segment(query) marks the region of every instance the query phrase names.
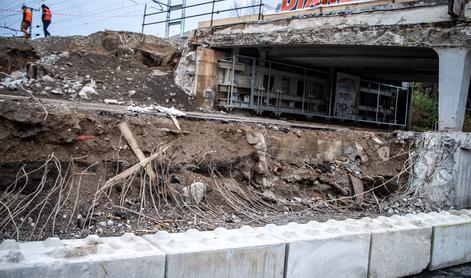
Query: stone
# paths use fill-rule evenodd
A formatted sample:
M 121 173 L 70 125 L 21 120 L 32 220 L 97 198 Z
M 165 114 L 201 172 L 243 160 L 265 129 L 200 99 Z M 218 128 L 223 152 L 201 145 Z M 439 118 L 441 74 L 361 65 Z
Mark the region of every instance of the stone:
M 131 90 L 129 91 L 128 92 L 129 96 L 132 96 L 136 94 L 136 91 L 135 90 Z
M 61 89 L 60 88 L 56 88 L 58 89 L 51 90 L 51 93 L 57 95 L 62 95 L 63 93 Z
M 109 104 L 119 104 L 119 102 L 115 99 L 104 99 L 104 103 Z
M 45 75 L 40 79 L 44 82 L 53 82 L 56 80 L 48 75 Z
M 22 79 L 25 75 L 26 74 L 20 71 L 14 71 L 10 74 L 11 78 L 13 78 L 15 80 Z
M 84 86 L 79 93 L 79 96 L 83 99 L 89 99 L 89 95 L 92 94 L 98 94 L 94 88 L 88 86 Z
M 184 188 L 183 189 L 183 194 L 185 195 L 185 199 L 188 204 L 199 204 L 202 200 L 204 197 L 206 192 L 207 186 L 205 183 L 199 182 L 195 182 L 188 186 Z
M 386 161 L 389 160 L 390 154 L 390 147 L 388 146 L 384 146 L 379 148 L 378 148 L 376 152 L 382 161 Z

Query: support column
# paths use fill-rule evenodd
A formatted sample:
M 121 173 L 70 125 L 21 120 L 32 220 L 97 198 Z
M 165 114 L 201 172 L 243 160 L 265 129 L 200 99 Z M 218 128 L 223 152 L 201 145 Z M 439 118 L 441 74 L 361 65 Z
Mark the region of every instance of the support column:
M 435 49 L 439 56 L 439 130 L 454 130 L 461 131 L 463 128 L 465 111 L 468 92 L 471 73 L 470 68 L 471 61 L 470 53 L 470 49 L 466 48 L 441 48 L 439 49 Z

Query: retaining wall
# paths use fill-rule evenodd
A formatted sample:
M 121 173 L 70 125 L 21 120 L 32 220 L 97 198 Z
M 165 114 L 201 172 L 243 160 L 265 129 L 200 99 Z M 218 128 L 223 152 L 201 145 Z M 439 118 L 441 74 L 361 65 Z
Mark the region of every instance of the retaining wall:
M 471 262 L 471 209 L 447 212 L 388 217 L 366 218 L 354 220 L 318 222 L 312 221 L 306 224 L 290 223 L 284 226 L 268 225 L 256 228 L 245 226 L 239 229 L 229 230 L 223 228 L 202 232 L 192 229 L 182 233 L 159 232 L 141 237 L 129 233 L 119 237 L 100 238 L 94 234 L 84 239 L 68 240 L 53 238 L 37 242 L 17 242 L 13 240 L 4 240 L 0 245 L 0 277 L 185 277 L 337 277 L 397 277 L 416 274 L 427 268 L 433 270 L 464 263 Z

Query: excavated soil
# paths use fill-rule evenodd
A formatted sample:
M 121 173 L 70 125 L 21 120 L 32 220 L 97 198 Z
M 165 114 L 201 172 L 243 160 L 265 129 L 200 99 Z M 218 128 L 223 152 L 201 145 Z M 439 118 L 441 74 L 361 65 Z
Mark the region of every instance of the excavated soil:
M 29 41 L 17 39 L 0 38 L 0 71 L 8 74 L 18 71 L 28 75 L 22 86 L 38 97 L 103 103 L 106 99 L 128 105 L 143 105 L 156 104 L 175 107 L 181 110 L 194 110 L 196 106 L 192 98 L 185 94 L 174 82 L 173 70 L 178 62 L 181 54 L 180 46 L 156 37 L 124 32 L 101 32 L 85 37 L 58 37 Z M 0 94 L 7 94 L 29 96 L 27 92 L 16 86 L 0 86 Z M 96 94 L 89 94 L 85 97 L 78 95 L 84 86 L 91 86 L 96 90 Z M 1 80 L 6 76 L 0 76 Z
M 3 101 L 0 105 L 0 199 L 2 203 L 0 228 L 2 238 L 39 239 L 54 235 L 63 238 L 83 237 L 89 234 L 118 235 L 126 232 L 147 233 L 159 230 L 178 231 L 194 228 L 205 230 L 221 226 L 262 225 L 269 223 L 305 222 L 313 220 L 356 218 L 381 214 L 388 207 L 394 208 L 387 196 L 403 186 L 408 174 L 403 170 L 410 146 L 410 142 L 399 142 L 393 134 L 367 131 L 325 131 L 250 124 L 230 124 L 212 121 L 179 120 L 182 132 L 177 131 L 171 119 L 159 116 L 114 114 L 71 110 L 64 106 L 47 106 L 48 113 L 47 120 L 41 107 L 31 102 Z M 127 122 L 144 154 L 162 153 L 151 164 L 158 177 L 151 185 L 143 169 L 109 189 L 100 190 L 108 180 L 139 162 L 118 129 L 118 123 Z M 201 202 L 197 203 L 186 190 L 193 182 L 203 182 L 207 187 Z M 363 198 L 354 197 L 351 176 L 359 177 L 363 182 L 366 193 Z M 409 203 L 420 202 L 410 210 L 424 211 L 438 209 L 411 198 Z M 378 145 L 390 147 L 388 160 L 383 160 L 377 155 Z M 386 181 L 385 185 L 377 186 L 379 180 Z

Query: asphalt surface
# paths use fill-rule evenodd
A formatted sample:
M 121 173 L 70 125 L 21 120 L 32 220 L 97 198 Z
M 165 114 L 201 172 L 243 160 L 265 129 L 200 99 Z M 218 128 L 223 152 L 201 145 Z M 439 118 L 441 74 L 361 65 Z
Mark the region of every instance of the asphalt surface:
M 471 277 L 471 263 L 467 263 L 467 264 L 460 265 L 452 267 L 434 271 L 430 272 L 429 271 L 425 271 L 422 273 L 418 275 L 410 276 L 411 277 L 428 278 L 432 278 L 453 277 Z

